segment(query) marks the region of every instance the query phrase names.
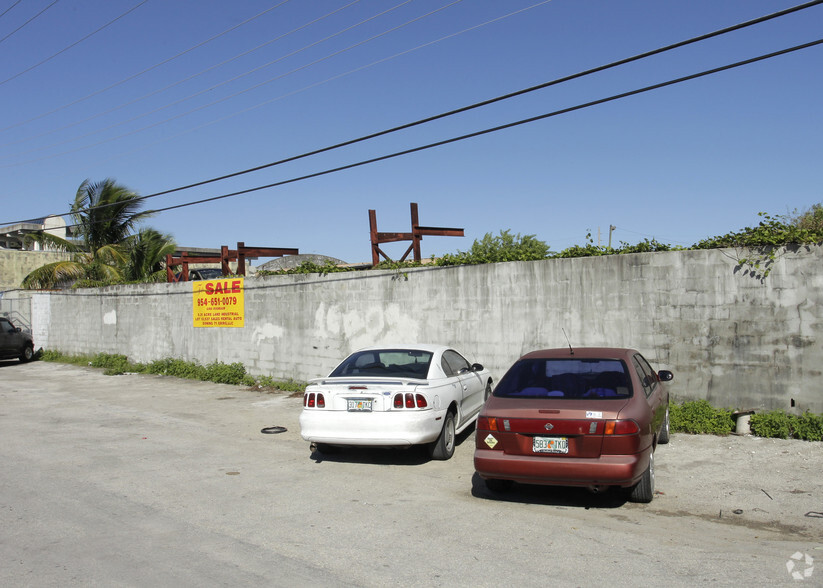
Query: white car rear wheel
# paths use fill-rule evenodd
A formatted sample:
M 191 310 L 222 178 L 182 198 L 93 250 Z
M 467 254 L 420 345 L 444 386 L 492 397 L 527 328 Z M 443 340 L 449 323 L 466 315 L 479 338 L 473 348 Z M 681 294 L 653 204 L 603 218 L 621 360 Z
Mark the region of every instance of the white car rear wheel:
M 441 460 L 448 460 L 454 455 L 456 437 L 455 430 L 454 415 L 451 411 L 445 415 L 443 427 L 437 440 L 431 445 L 430 450 L 432 459 Z

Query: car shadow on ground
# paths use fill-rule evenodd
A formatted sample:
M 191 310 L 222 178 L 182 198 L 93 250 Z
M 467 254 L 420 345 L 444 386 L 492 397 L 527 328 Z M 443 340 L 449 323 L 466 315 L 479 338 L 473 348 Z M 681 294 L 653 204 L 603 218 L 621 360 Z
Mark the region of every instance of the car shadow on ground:
M 427 444 L 402 448 L 390 447 L 351 446 L 325 446 L 323 452 L 312 446 L 311 459 L 320 464 L 325 461 L 347 463 L 356 463 L 382 465 L 404 465 L 409 466 L 420 465 L 432 461 Z M 467 441 L 470 446 L 473 442 L 474 424 L 455 437 L 455 444 L 456 450 Z
M 569 487 L 560 487 L 514 483 L 507 491 L 493 491 L 488 489 L 483 479 L 476 472 L 472 478 L 472 496 L 482 499 L 505 502 L 590 509 L 607 509 L 620 508 L 628 502 L 626 492 L 618 489 L 609 489 L 596 493 L 591 493 L 587 488 Z
M 39 348 L 34 354 L 31 360 L 27 362 L 18 360 L 20 358 L 14 358 L 0 359 L 0 368 L 6 367 L 10 367 L 16 365 L 24 365 L 27 363 L 41 359 L 43 353 L 43 349 Z
M 12 367 L 19 366 L 24 366 L 27 362 L 21 362 L 17 359 L 12 358 L 10 359 L 4 359 L 0 360 L 0 368 Z

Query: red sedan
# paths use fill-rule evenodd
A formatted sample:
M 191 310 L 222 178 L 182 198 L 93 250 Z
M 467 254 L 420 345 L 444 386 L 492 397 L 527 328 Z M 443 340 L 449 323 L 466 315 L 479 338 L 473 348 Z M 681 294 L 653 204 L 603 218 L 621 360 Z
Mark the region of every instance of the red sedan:
M 520 358 L 500 381 L 478 416 L 474 462 L 477 473 L 492 491 L 506 490 L 513 481 L 531 484 L 586 487 L 593 491 L 614 487 L 625 488 L 631 501 L 650 502 L 654 495 L 654 452 L 658 443 L 667 443 L 669 439 L 669 395 L 663 383 L 674 378 L 670 371 L 655 371 L 637 350 L 617 348 L 559 348 L 532 352 Z

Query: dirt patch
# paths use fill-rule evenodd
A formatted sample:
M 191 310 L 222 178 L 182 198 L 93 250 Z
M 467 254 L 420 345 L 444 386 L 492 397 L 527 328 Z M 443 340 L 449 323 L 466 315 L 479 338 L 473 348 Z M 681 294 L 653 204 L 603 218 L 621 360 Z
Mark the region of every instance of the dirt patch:
M 725 524 L 741 525 L 756 531 L 772 531 L 795 534 L 817 539 L 823 538 L 823 478 L 819 475 L 823 462 L 823 447 L 820 443 L 794 440 L 768 439 L 751 436 L 716 436 L 675 434 L 668 445 L 659 446 L 656 456 L 656 497 L 647 509 L 662 515 L 675 517 L 692 516 Z

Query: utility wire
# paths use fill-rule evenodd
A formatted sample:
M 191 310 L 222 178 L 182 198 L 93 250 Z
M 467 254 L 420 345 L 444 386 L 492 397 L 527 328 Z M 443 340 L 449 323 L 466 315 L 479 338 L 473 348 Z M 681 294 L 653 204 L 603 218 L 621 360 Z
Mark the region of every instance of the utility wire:
M 29 24 L 44 13 L 58 2 L 60 0 L 54 0 L 53 2 L 44 8 L 17 28 L 9 33 L 4 37 L 0 39 L 0 44 Z M 18 3 L 15 3 L 0 16 L 4 15 Z
M 288 92 L 232 113 L 166 137 L 151 144 L 156 144 L 206 127 L 229 119 L 283 99 L 323 85 L 330 82 L 367 69 L 405 55 L 491 24 L 532 9 L 547 3 L 552 0 L 544 0 L 537 3 L 495 18 L 441 37 L 369 63 L 319 81 Z M 123 155 L 144 149 L 145 145 L 120 154 Z M 13 167 L 10 165 L 0 166 L 1 167 Z
M 216 105 L 295 73 L 376 39 L 434 14 L 463 1 L 455 0 L 446 5 L 389 30 L 369 38 L 270 79 L 206 104 L 129 132 L 85 146 L 79 149 L 86 149 L 129 136 L 167 123 Z M 38 151 L 74 141 L 115 128 L 179 104 L 201 95 L 209 93 L 218 88 L 270 66 L 373 20 L 385 14 L 395 10 L 413 1 L 405 0 L 403 2 L 335 33 L 253 69 L 173 102 L 111 125 L 62 142 L 28 151 Z M 47 159 L 77 151 L 77 149 L 71 151 L 60 153 L 40 159 Z
M 180 204 L 146 211 L 147 215 L 220 200 L 323 176 L 415 153 L 531 123 L 633 96 L 751 64 L 823 44 L 823 38 L 789 48 L 701 72 L 589 102 L 474 132 L 381 156 L 280 181 L 239 191 Z M 74 213 L 86 212 L 91 209 L 85 209 Z M 147 196 L 135 200 L 145 200 Z
M 80 103 L 114 88 L 143 75 L 184 55 L 215 40 L 281 6 L 290 0 L 284 0 L 274 6 L 267 9 L 246 20 L 223 31 L 177 54 L 139 72 L 92 93 L 84 97 L 32 118 L 0 129 L 0 132 L 2 132 L 25 125 Z M 10 80 L 15 78 L 10 79 L 0 83 L 0 85 Z M 15 77 L 27 72 L 22 72 Z M 149 0 L 144 0 L 142 4 Z
M 16 2 L 15 2 L 4 11 L 0 14 L 0 19 L 4 16 L 22 1 L 23 0 L 16 0 Z
M 823 3 L 823 0 L 815 0 L 787 9 L 670 45 L 587 70 L 473 104 L 367 135 L 301 154 L 247 169 L 142 197 L 147 199 L 205 185 L 273 167 L 341 148 L 438 120 L 509 99 L 623 65 L 715 37 L 735 31 Z
M 18 163 L 0 165 L 0 167 L 7 168 L 34 163 L 77 152 L 130 136 L 213 106 L 314 65 L 369 42 L 422 19 L 462 1 L 457 0 L 446 5 L 370 38 L 340 50 L 246 89 L 188 111 L 123 134 L 70 150 Z M 552 0 L 543 0 L 535 4 L 440 38 L 332 77 L 236 112 L 183 131 L 164 140 L 219 122 L 281 99 L 318 86 L 439 42 L 529 10 L 547 3 Z M 52 147 L 119 126 L 122 122 L 48 147 Z M 407 1 L 353 26 L 361 24 L 397 8 L 412 0 Z M 129 122 L 172 105 L 167 105 L 124 122 Z M 177 104 L 207 91 L 207 90 L 172 103 Z M 30 153 L 44 148 L 38 148 L 21 153 Z M 293 55 L 305 49 L 305 47 L 286 56 Z M 247 74 L 242 74 L 228 81 L 232 81 Z M 270 65 L 284 58 L 281 58 L 265 65 Z M 225 82 L 208 89 L 211 90 L 227 82 Z M 325 39 L 338 35 L 340 32 Z
M 765 60 L 815 46 L 823 44 L 823 37 L 821 39 L 764 55 L 690 75 L 601 99 L 486 129 L 440 141 L 329 169 L 240 191 L 149 211 L 151 214 L 214 201 L 289 184 L 367 165 L 485 135 L 569 113 L 659 89 Z
M 527 88 L 443 113 L 319 149 L 269 163 L 213 178 L 144 196 L 139 199 L 145 200 L 217 182 L 327 152 L 447 117 L 555 85 L 632 62 L 760 23 L 821 4 L 823 0 L 815 0 L 725 28 L 604 65 Z M 26 222 L 30 219 L 0 223 L 0 226 Z M 783 53 L 776 53 L 754 59 L 760 61 Z M 812 45 L 802 45 L 783 52 L 795 51 Z M 565 109 L 542 117 L 553 116 L 570 111 Z M 696 76 L 707 75 L 723 70 L 710 70 Z M 738 67 L 752 61 L 746 61 L 725 68 Z M 74 214 L 70 211 L 56 215 L 61 216 Z M 370 160 L 353 166 L 361 165 L 374 162 Z M 87 212 L 93 208 L 88 208 L 75 212 Z M 653 86 L 635 93 L 657 88 Z M 333 170 L 324 173 L 350 168 L 346 167 Z M 103 208 L 111 205 L 102 205 L 94 208 Z M 431 144 L 432 148 L 444 143 Z M 312 175 L 300 179 L 306 179 L 316 176 Z M 603 101 L 618 99 L 614 97 Z M 534 119 L 525 119 L 528 123 Z M 468 138 L 477 134 L 462 137 Z M 588 104 L 576 109 L 592 105 Z M 400 152 L 397 156 L 407 152 Z M 273 187 L 275 185 L 258 188 Z M 225 196 L 241 194 L 245 192 Z
M 48 62 L 108 27 L 129 14 L 147 2 L 149 0 L 142 0 L 141 2 L 114 19 L 54 54 L 49 57 L 10 77 L 0 82 L 1 86 L 23 75 Z
M 160 88 L 116 106 L 90 116 L 83 119 L 42 133 L 38 135 L 29 137 L 4 144 L 3 147 L 12 146 L 49 135 L 82 124 L 111 113 L 161 93 L 234 61 L 261 49 L 284 38 L 338 13 L 360 2 L 362 0 L 353 0 L 353 1 L 328 13 L 265 42 L 251 49 L 247 50 L 179 80 Z

